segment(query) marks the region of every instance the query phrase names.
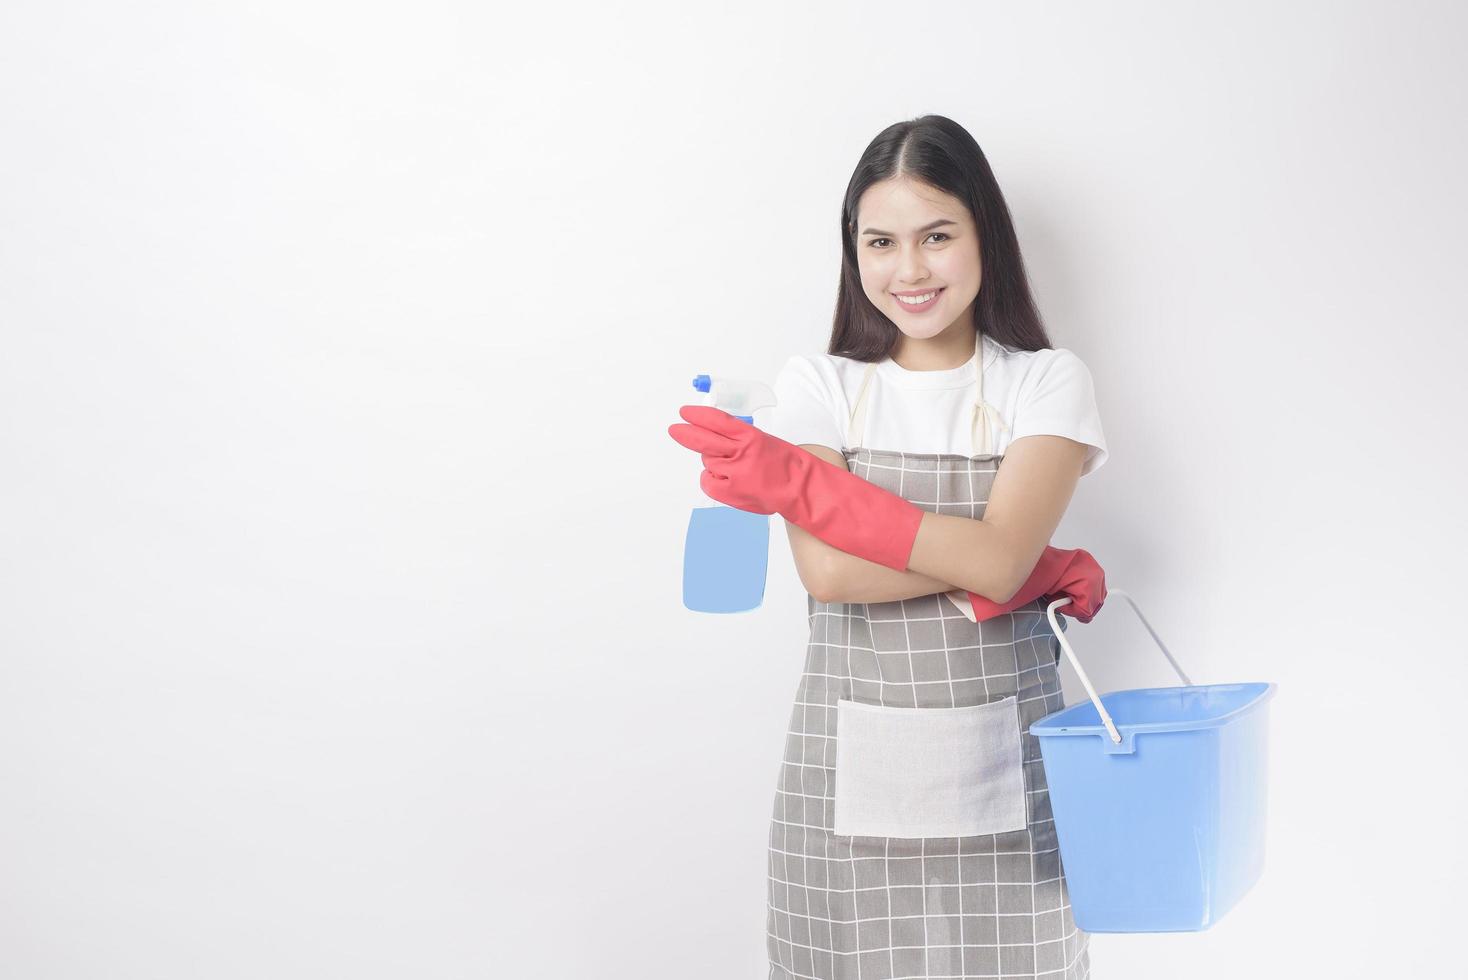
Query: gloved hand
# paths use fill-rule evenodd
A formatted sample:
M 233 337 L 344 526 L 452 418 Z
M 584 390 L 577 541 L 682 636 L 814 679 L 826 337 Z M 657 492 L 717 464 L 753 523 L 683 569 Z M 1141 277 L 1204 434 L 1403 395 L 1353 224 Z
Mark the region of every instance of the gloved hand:
M 699 480 L 707 496 L 738 509 L 763 514 L 776 513 L 838 549 L 900 571 L 906 570 L 924 510 L 920 507 L 814 455 L 711 406 L 684 405 L 679 415 L 690 424 L 673 424 L 667 431 L 680 444 L 701 453 L 705 469 Z
M 1056 608 L 1057 612 L 1072 616 L 1083 623 L 1088 623 L 1101 608 L 1106 597 L 1104 571 L 1091 554 L 1083 549 L 1060 550 L 1047 546 L 1030 576 L 1015 595 L 1007 602 L 1000 604 L 972 592 L 968 593 L 978 622 L 1012 610 L 1043 596 L 1055 598 L 1063 593 L 1071 598 L 1070 604 Z

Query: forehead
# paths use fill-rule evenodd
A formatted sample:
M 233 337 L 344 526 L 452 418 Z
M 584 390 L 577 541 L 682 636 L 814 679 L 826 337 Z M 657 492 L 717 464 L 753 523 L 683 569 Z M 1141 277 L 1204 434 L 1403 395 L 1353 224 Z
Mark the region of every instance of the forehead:
M 971 219 L 966 208 L 959 199 L 933 187 L 910 179 L 892 179 L 873 184 L 860 196 L 854 221 L 861 228 L 881 229 L 894 233 L 911 232 L 945 219 L 963 227 L 971 225 Z

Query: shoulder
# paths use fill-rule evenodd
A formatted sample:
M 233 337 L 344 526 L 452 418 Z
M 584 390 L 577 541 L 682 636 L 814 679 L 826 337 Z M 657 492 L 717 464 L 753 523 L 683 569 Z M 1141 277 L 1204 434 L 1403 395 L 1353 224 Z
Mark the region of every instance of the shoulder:
M 1036 350 L 1026 350 L 996 344 L 999 360 L 1007 365 L 1027 371 L 1034 370 L 1042 370 L 1053 364 L 1081 364 L 1081 359 L 1072 349 L 1063 347 L 1043 348 Z
M 786 370 L 795 370 L 827 377 L 839 377 L 854 373 L 858 374 L 867 368 L 867 363 L 843 356 L 825 353 L 793 354 L 787 360 L 785 366 Z
M 1067 348 L 1052 348 L 1024 353 L 1022 377 L 1018 380 L 1010 436 L 1011 443 L 1027 435 L 1048 434 L 1062 436 L 1091 447 L 1084 462 L 1082 475 L 1092 472 L 1103 464 L 1109 456 L 1090 371 L 1079 356 Z
M 828 393 L 833 402 L 841 400 L 847 390 L 853 390 L 858 386 L 868 367 L 867 363 L 841 356 L 824 353 L 792 355 L 787 359 L 778 376 L 777 382 L 800 384 Z
M 999 359 L 1013 384 L 1023 391 L 1032 391 L 1039 387 L 1049 389 L 1059 385 L 1089 387 L 1092 381 L 1090 371 L 1082 359 L 1072 349 L 1062 347 L 1058 348 L 1045 348 L 1033 351 L 1002 349 Z
M 764 427 L 769 433 L 796 445 L 822 445 L 837 451 L 843 446 L 847 399 L 844 388 L 848 367 L 840 363 L 848 359 L 822 354 L 789 356 L 775 380 L 773 388 L 776 401 Z

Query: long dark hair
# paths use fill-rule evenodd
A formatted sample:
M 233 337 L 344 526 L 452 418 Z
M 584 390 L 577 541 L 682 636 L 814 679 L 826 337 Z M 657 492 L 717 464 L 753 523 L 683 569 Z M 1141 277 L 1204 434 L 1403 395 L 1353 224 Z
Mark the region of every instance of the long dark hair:
M 828 353 L 869 362 L 887 358 L 901 331 L 870 301 L 862 290 L 856 252 L 856 209 L 862 194 L 875 182 L 904 176 L 934 187 L 964 202 L 973 217 L 979 239 L 982 281 L 973 307 L 977 331 L 1011 348 L 1030 351 L 1052 347 L 1031 291 L 1009 210 L 982 149 L 963 127 L 944 116 L 931 114 L 890 126 L 874 138 L 859 159 L 845 193 L 841 216 L 842 259 L 836 308 Z

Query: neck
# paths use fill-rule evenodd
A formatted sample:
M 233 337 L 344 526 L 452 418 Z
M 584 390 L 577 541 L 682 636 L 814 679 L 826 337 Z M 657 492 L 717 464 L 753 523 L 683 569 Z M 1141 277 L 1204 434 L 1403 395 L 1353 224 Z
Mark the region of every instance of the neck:
M 961 330 L 956 326 L 929 339 L 914 339 L 904 334 L 900 335 L 891 352 L 891 358 L 898 366 L 910 371 L 927 371 L 948 370 L 962 366 L 976 354 L 980 340 L 976 329 L 971 326 Z

